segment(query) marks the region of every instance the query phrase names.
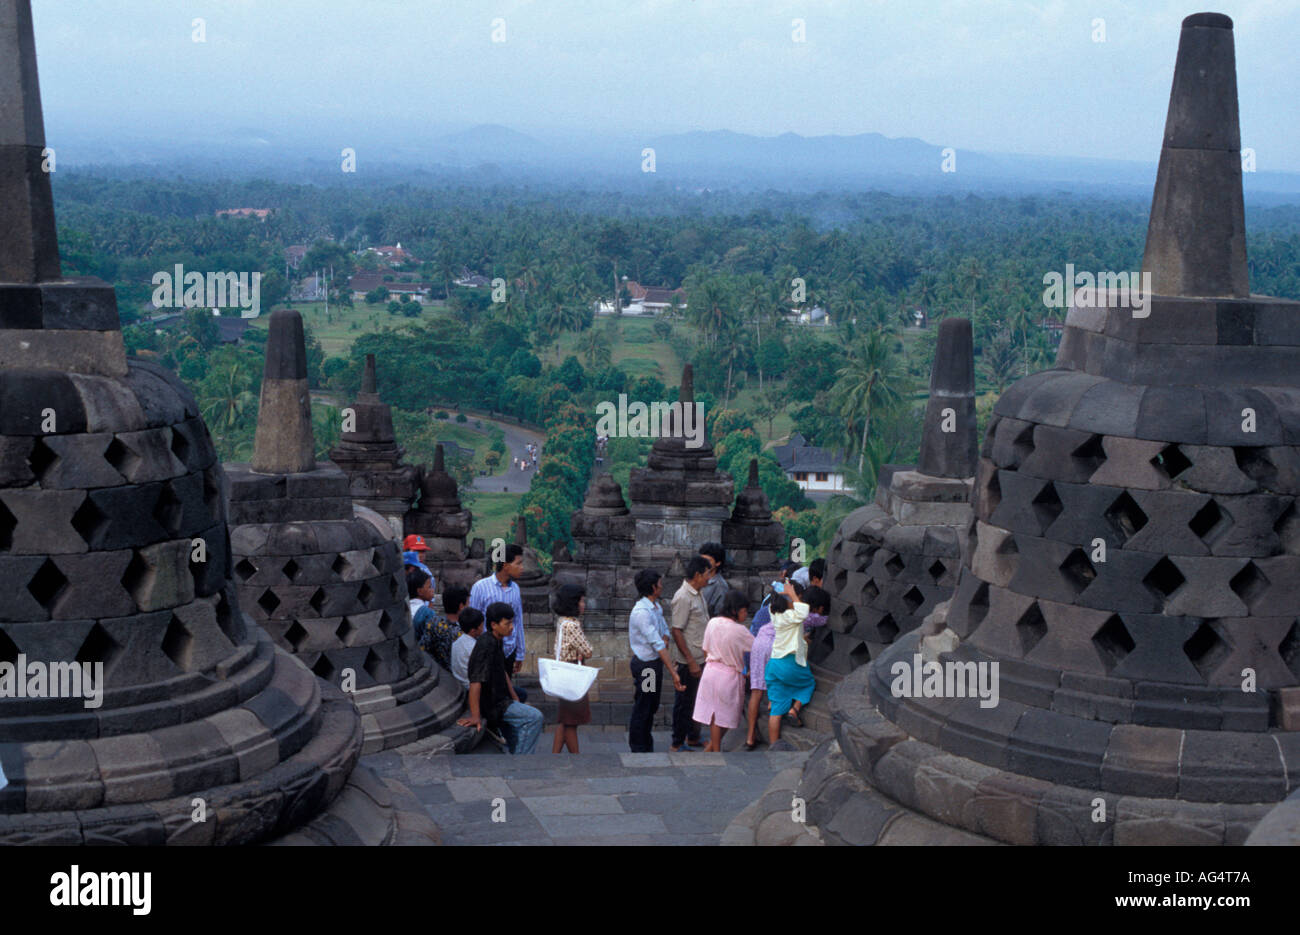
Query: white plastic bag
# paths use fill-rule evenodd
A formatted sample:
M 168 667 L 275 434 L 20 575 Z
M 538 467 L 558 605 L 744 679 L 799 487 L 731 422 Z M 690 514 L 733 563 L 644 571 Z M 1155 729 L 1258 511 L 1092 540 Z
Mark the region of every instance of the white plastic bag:
M 561 645 L 562 627 L 557 621 L 557 633 L 553 659 L 542 657 L 538 659 L 538 672 L 542 690 L 547 696 L 571 702 L 579 701 L 588 694 L 599 672 L 599 668 L 583 666 L 579 663 L 562 662 L 558 660 Z

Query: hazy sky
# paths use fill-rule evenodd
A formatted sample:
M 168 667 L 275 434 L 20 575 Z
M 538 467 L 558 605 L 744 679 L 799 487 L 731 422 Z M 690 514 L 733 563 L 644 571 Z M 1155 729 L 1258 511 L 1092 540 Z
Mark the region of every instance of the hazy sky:
M 915 0 L 316 0 L 33 0 L 46 120 L 50 128 L 110 129 L 145 136 L 288 127 L 362 133 L 372 127 L 433 131 L 494 122 L 535 134 L 551 129 L 654 135 L 694 129 L 726 129 L 762 135 L 877 132 L 977 150 L 1154 160 L 1158 154 L 1181 18 L 1204 7 L 1158 0 Z M 1300 0 L 1243 0 L 1210 7 L 1235 19 L 1243 145 L 1256 149 L 1259 170 L 1300 171 L 1300 59 Z M 206 42 L 194 43 L 192 20 L 206 22 Z M 504 19 L 505 42 L 493 42 L 493 20 Z M 1095 19 L 1104 19 L 1106 42 L 1093 42 Z M 794 42 L 794 19 L 803 19 L 806 41 Z

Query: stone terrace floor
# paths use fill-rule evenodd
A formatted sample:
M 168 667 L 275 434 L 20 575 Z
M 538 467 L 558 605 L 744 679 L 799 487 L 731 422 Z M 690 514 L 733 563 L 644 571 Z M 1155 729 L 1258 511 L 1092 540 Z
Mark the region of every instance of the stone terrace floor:
M 760 797 L 779 771 L 804 764 L 809 751 L 769 751 L 765 744 L 752 752 L 670 753 L 668 733 L 655 733 L 656 754 L 629 754 L 625 728 L 589 725 L 579 730 L 580 755 L 551 754 L 552 733 L 543 733 L 534 755 L 511 757 L 486 740 L 471 755 L 404 755 L 398 750 L 368 756 L 364 761 L 372 770 L 408 785 L 441 830 L 444 845 L 717 845 L 731 819 Z M 493 822 L 494 799 L 504 800 L 505 821 Z M 742 729 L 724 740 L 725 748 L 743 739 Z

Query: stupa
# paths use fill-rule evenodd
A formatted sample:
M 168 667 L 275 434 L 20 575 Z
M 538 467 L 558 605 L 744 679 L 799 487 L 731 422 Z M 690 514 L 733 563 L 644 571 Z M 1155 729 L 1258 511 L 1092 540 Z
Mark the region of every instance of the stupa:
M 998 400 L 981 455 L 973 502 L 977 545 L 964 566 L 946 619 L 952 633 L 909 634 L 843 681 L 832 700 L 836 737 L 865 786 L 851 824 L 860 840 L 879 840 L 901 813 L 924 816 L 928 826 L 1011 843 L 1240 844 L 1264 813 L 1300 784 L 1300 521 L 1300 303 L 1249 294 L 1232 21 L 1221 14 L 1200 13 L 1183 20 L 1143 263 L 1156 294 L 1137 298 L 1112 293 L 1069 309 L 1056 368 L 1019 380 Z M 1001 697 L 992 707 L 952 691 L 908 691 L 916 654 L 956 671 L 994 673 Z M 809 821 L 833 821 L 834 803 L 810 804 Z M 950 652 L 926 643 L 945 636 Z
M 361 391 L 349 407 L 354 422 L 345 424 L 339 444 L 330 451 L 330 459 L 348 476 L 353 503 L 374 510 L 390 524 L 393 536 L 399 539 L 404 536 L 403 521 L 415 498 L 418 482 L 416 467 L 401 463 L 405 450 L 397 445 L 393 427 L 391 407 L 381 401 L 377 392 L 375 358 L 373 354 L 366 354 Z
M 347 690 L 362 715 L 366 754 L 406 743 L 435 732 L 451 722 L 460 710 L 463 692 L 451 676 L 430 660 L 415 644 L 399 545 L 353 511 L 347 475 L 330 462 L 315 463 L 302 321 L 297 311 L 277 310 L 271 315 L 252 464 L 229 464 L 231 539 L 240 598 L 258 624 L 324 681 Z
M 620 620 L 624 627 L 637 598 L 633 578 L 636 569 L 631 566 L 631 555 L 635 537 L 635 520 L 625 503 L 620 485 L 608 472 L 600 471 L 591 481 L 582 507 L 571 514 L 571 530 L 576 547 L 574 556 L 568 556 L 563 549 L 553 552 L 553 589 L 568 583 L 580 584 L 586 589 L 586 612 L 583 619 L 584 628 L 592 630 L 612 630 Z
M 516 582 L 520 589 L 520 598 L 525 618 L 523 622 L 526 627 L 550 629 L 553 641 L 547 645 L 547 655 L 553 649 L 554 621 L 551 609 L 551 592 L 552 576 L 542 568 L 538 554 L 527 542 L 525 519 L 521 516 L 516 518 L 514 543 L 523 548 L 523 572 Z M 535 653 L 529 654 L 535 658 Z
M 342 693 L 320 682 L 247 620 L 232 582 L 222 469 L 191 392 L 165 368 L 126 358 L 113 288 L 101 280 L 62 276 L 49 177 L 41 168 L 45 141 L 29 0 L 0 0 L 0 294 L 0 604 L 0 844 L 244 844 L 295 832 L 299 841 L 389 841 L 395 836 L 389 791 L 368 770 L 355 769 L 362 743 L 360 720 Z M 55 676 L 39 696 L 15 689 L 41 672 Z
M 900 635 L 914 631 L 938 604 L 951 598 L 960 568 L 962 542 L 971 520 L 970 496 L 974 480 L 978 449 L 975 404 L 972 329 L 968 319 L 950 317 L 939 324 L 918 465 L 907 467 L 886 464 L 878 474 L 875 502 L 852 512 L 841 523 L 827 555 L 826 587 L 833 600 L 827 626 L 816 630 L 810 639 L 809 659 L 814 666 L 841 676 L 870 661 Z
M 765 586 L 772 578 L 779 561 L 779 553 L 784 544 L 784 526 L 773 519 L 768 499 L 759 482 L 757 459 L 750 459 L 746 486 L 738 493 L 731 516 L 722 525 L 721 542 L 728 558 L 723 573 L 729 585 L 745 592 L 756 607 L 763 599 Z
M 670 569 L 676 559 L 679 565 L 695 553 L 701 544 L 722 541 L 722 524 L 729 518 L 735 484 L 731 476 L 717 469 L 717 460 L 707 436 L 702 414 L 696 419 L 692 365 L 684 366 L 678 400 L 682 403 L 683 424 L 674 423 L 654 441 L 645 469 L 632 469 L 629 480 L 630 510 L 636 522 L 635 544 L 631 555 L 633 568 L 656 568 L 665 572 L 664 593 L 672 594 L 680 583 L 680 574 L 673 575 Z M 698 445 L 691 446 L 694 440 L 682 436 L 698 432 Z
M 435 449 L 432 468 L 421 465 L 418 472 L 419 503 L 406 513 L 403 522 L 404 534 L 421 534 L 428 548 L 421 558 L 434 574 L 440 591 L 450 585 L 469 588 L 486 573 L 485 551 L 482 539 L 476 539 L 470 548 L 466 548 L 466 538 L 472 526 L 472 513 L 461 505 L 456 480 L 445 470 L 444 446 L 438 443 Z

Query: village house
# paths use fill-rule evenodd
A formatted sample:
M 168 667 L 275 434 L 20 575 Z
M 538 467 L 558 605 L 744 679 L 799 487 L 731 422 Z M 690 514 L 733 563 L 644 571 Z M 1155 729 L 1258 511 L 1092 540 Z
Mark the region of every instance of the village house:
M 348 286 L 354 301 L 364 301 L 367 294 L 380 287 L 387 288 L 391 299 L 399 299 L 403 295 L 408 296 L 410 300 L 422 304 L 428 301 L 434 284 L 427 282 L 409 280 L 400 282 L 395 278 L 391 280 L 385 280 L 386 273 L 378 272 L 359 272 L 352 276 Z
M 840 493 L 853 489 L 845 485 L 843 460 L 841 453 L 820 447 L 809 445 L 805 437 L 796 431 L 790 437 L 787 444 L 774 447 L 773 452 L 785 475 L 810 495 Z
M 683 311 L 687 308 L 685 289 L 662 286 L 645 286 L 624 276 L 622 286 L 628 293 L 628 302 L 621 308 L 624 315 L 657 315 L 672 307 L 674 303 Z M 613 301 L 601 300 L 597 306 L 597 314 L 609 315 L 615 312 Z
M 218 209 L 215 213 L 217 217 L 255 217 L 264 221 L 271 213 L 271 209 L 251 208 L 233 208 L 231 209 Z
M 397 267 L 405 264 L 419 262 L 416 258 L 402 247 L 401 242 L 391 246 L 380 246 L 367 248 L 367 252 L 375 254 L 390 267 Z

